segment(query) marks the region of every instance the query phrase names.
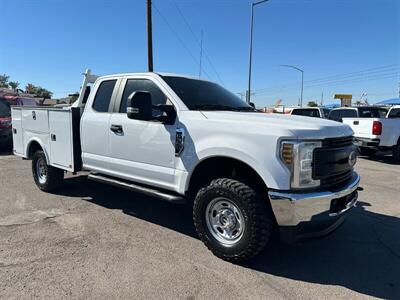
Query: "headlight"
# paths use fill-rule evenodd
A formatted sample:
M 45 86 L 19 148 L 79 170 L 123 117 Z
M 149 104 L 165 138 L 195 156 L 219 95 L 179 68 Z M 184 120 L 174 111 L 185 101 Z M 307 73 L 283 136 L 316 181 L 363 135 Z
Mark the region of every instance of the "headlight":
M 316 187 L 320 185 L 320 180 L 315 180 L 312 178 L 313 156 L 314 149 L 321 147 L 323 143 L 316 141 L 304 142 L 290 141 L 283 141 L 281 144 L 280 153 L 281 159 L 291 172 L 291 188 L 307 188 Z

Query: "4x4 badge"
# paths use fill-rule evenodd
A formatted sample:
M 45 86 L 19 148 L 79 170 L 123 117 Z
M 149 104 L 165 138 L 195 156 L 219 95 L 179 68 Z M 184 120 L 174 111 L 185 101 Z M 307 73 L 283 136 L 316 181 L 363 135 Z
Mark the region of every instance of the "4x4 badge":
M 181 128 L 178 128 L 176 131 L 175 149 L 175 156 L 178 157 L 179 157 L 184 149 L 185 135 L 185 130 Z

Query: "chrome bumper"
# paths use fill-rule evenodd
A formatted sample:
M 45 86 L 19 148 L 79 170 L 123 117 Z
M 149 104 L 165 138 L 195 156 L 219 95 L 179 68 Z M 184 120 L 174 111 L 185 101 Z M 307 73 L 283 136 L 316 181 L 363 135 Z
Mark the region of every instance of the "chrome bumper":
M 314 219 L 319 219 L 319 216 L 324 216 L 334 219 L 347 211 L 355 205 L 357 201 L 357 190 L 360 180 L 360 178 L 358 174 L 354 172 L 351 182 L 339 190 L 335 191 L 329 191 L 305 193 L 296 193 L 273 191 L 269 191 L 268 195 L 271 203 L 272 208 L 279 226 L 295 226 L 302 222 L 310 222 Z M 343 207 L 341 207 L 337 210 L 332 210 L 332 201 L 336 199 L 343 202 Z

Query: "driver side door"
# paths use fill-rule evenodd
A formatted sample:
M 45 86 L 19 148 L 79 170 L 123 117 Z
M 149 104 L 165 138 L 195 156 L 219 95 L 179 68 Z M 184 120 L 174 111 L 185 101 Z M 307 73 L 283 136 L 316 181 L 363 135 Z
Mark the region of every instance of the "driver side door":
M 135 91 L 146 91 L 150 93 L 153 105 L 162 104 L 172 104 L 157 83 L 150 78 L 125 78 L 121 84 L 120 92 L 118 94 L 114 109 L 109 122 L 109 132 L 110 170 L 112 170 L 114 176 L 141 183 L 168 189 L 174 189 L 175 161 L 175 141 L 177 121 L 172 125 L 167 125 L 155 119 L 150 121 L 137 120 L 128 118 L 126 111 L 128 97 Z M 158 110 L 153 108 L 153 117 L 162 113 Z

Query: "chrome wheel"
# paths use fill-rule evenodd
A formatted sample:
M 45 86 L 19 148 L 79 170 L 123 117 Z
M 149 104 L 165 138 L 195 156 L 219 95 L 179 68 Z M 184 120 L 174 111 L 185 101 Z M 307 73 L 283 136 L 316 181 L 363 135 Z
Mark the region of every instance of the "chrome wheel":
M 37 178 L 40 184 L 45 184 L 47 180 L 47 167 L 46 163 L 43 158 L 41 158 L 37 160 L 36 165 L 36 172 Z
M 216 239 L 223 244 L 230 245 L 235 244 L 242 238 L 245 226 L 243 215 L 240 209 L 232 202 L 226 198 L 220 197 L 213 200 L 207 205 L 206 214 L 206 222 L 208 229 L 215 239 Z

